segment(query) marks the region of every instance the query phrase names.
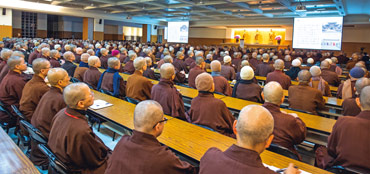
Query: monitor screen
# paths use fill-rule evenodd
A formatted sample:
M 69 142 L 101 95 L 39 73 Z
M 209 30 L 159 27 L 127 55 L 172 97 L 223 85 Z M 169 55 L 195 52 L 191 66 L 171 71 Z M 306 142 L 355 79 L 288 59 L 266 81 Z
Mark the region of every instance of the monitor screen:
M 167 42 L 180 43 L 188 43 L 189 29 L 189 21 L 184 21 L 186 22 L 168 22 L 168 27 L 167 31 L 168 35 Z

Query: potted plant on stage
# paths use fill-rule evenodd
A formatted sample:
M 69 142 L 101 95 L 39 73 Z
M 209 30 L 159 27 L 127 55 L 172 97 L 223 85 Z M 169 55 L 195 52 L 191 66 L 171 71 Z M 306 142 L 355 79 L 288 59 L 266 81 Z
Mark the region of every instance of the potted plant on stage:
M 236 35 L 235 37 L 234 35 L 234 39 L 236 39 L 236 43 L 239 43 L 240 37 L 240 35 Z
M 275 37 L 275 41 L 276 40 L 278 45 L 280 45 L 282 37 L 283 36 L 279 35 Z

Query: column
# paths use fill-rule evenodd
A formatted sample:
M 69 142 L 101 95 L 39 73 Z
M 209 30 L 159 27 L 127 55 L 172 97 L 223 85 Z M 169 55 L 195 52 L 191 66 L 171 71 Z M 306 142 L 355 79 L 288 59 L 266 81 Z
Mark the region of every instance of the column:
M 8 37 L 11 38 L 12 36 L 12 9 L 5 9 L 5 15 L 3 15 L 3 8 L 1 8 L 0 20 L 0 40 L 1 42 L 4 37 Z
M 147 42 L 148 40 L 147 31 L 148 33 L 148 24 L 143 24 L 142 27 L 142 37 L 141 42 Z
M 39 13 L 37 15 L 37 24 L 36 37 L 39 38 L 46 38 L 47 36 L 47 14 Z
M 84 17 L 83 20 L 83 40 L 93 40 L 93 32 L 94 24 L 94 20 L 95 19 L 91 18 Z
M 93 38 L 95 40 L 104 40 L 104 19 L 100 19 L 94 18 L 94 23 Z
M 123 26 L 122 25 L 118 25 L 118 30 L 117 39 L 115 40 L 124 40 L 123 30 Z

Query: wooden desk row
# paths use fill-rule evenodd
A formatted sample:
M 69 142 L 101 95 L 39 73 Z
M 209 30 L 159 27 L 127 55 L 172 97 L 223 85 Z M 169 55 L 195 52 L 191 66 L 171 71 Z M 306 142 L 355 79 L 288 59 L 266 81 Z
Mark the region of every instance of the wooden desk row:
M 216 147 L 224 151 L 237 141 L 234 139 L 223 135 L 200 127 L 178 119 L 170 119 L 173 117 L 166 116 L 169 120 L 165 126 L 163 133 L 158 138 L 159 141 L 176 151 L 189 157 L 199 162 L 201 158 L 208 149 L 212 147 Z M 113 104 L 113 106 L 97 110 L 91 110 L 94 112 L 105 118 L 105 119 L 114 123 L 132 130 L 134 129 L 133 120 L 133 116 L 135 105 L 127 102 L 99 92 L 95 92 L 95 99 L 100 99 Z M 269 151 L 264 151 L 261 155 L 262 160 L 265 164 L 281 168 L 287 167 L 289 163 L 293 163 L 301 169 L 311 173 L 330 173 L 315 167 L 286 157 Z
M 34 165 L 28 158 L 19 148 L 2 128 L 0 128 L 0 151 L 1 149 L 0 158 L 0 173 L 4 174 L 7 173 L 17 173 L 38 174 L 40 173 L 36 168 Z
M 333 127 L 336 121 L 336 120 L 318 116 L 290 110 L 284 109 L 280 109 L 282 110 L 289 113 L 296 113 L 305 123 L 309 128 L 323 132 L 327 133 L 331 133 Z M 223 100 L 228 108 L 233 109 L 239 111 L 244 107 L 248 105 L 254 104 L 257 105 L 262 105 L 259 103 L 253 102 L 236 98 L 221 95 L 215 94 L 214 93 L 215 98 L 219 98 L 219 99 Z M 195 89 L 175 85 L 182 95 L 189 98 L 194 98 L 198 95 L 198 91 Z M 124 80 L 127 80 L 130 75 L 122 73 L 120 73 Z M 159 82 L 158 81 L 150 79 L 149 79 L 153 84 L 157 84 Z M 103 69 L 98 69 L 102 72 L 106 71 Z

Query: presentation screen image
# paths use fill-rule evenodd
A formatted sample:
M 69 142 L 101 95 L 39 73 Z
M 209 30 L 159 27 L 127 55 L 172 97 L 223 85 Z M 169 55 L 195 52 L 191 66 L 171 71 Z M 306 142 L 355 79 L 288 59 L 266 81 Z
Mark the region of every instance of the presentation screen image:
M 294 18 L 293 37 L 293 48 L 300 49 L 312 49 L 333 50 L 341 50 L 342 35 L 343 23 L 343 17 L 316 17 L 314 18 Z
M 188 43 L 189 29 L 189 22 L 187 21 L 185 22 L 168 22 L 168 27 L 167 31 L 168 35 L 167 41 L 169 42 L 180 43 Z

